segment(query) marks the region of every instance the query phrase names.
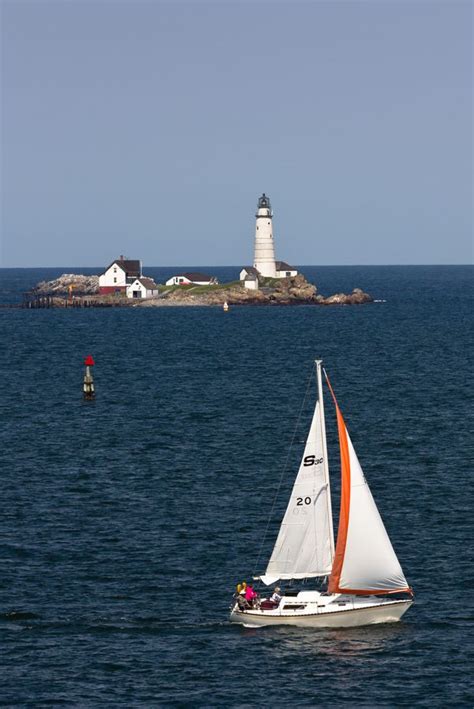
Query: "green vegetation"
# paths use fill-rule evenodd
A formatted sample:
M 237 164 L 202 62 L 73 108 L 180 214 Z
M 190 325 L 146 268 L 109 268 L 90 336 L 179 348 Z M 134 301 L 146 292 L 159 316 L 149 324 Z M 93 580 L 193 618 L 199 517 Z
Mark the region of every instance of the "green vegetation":
M 168 286 L 163 284 L 158 284 L 158 289 L 159 293 L 170 293 L 174 291 L 175 290 L 185 288 L 189 288 L 189 286 L 185 286 L 175 285 Z
M 189 284 L 181 285 L 174 285 L 168 286 L 160 284 L 158 288 L 160 294 L 165 293 L 171 293 L 176 290 L 188 292 L 192 292 L 194 294 L 200 294 L 212 292 L 217 292 L 221 290 L 225 290 L 232 287 L 237 287 L 242 285 L 240 280 L 236 280 L 231 282 L 222 284 L 198 285 Z
M 196 286 L 192 286 L 192 292 L 198 294 L 212 292 L 217 292 L 221 290 L 225 290 L 232 287 L 236 287 L 241 285 L 240 280 L 236 280 L 228 283 L 222 284 L 216 284 Z

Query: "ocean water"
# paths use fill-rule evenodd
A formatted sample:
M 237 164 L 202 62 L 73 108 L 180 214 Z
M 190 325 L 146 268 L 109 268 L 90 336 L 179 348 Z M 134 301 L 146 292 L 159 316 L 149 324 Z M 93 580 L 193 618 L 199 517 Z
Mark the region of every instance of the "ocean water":
M 0 429 L 0 704 L 7 706 L 55 706 L 228 707 L 253 706 L 472 707 L 474 698 L 470 666 L 472 659 L 472 414 L 472 355 L 473 269 L 469 267 L 306 267 L 302 269 L 325 295 L 359 286 L 384 302 L 352 307 L 235 307 L 225 315 L 220 308 L 179 308 L 52 310 L 0 309 L 1 424 Z M 314 401 L 315 383 L 311 376 L 314 357 L 323 357 L 368 481 L 417 601 L 400 623 L 347 630 L 254 629 L 228 624 L 229 603 L 236 583 L 265 568 L 296 472 Z M 0 269 L 0 303 L 20 303 L 22 292 L 41 280 L 75 269 Z M 338 457 L 333 406 L 325 399 L 336 517 L 338 508 Z M 97 401 L 85 404 L 81 398 L 84 355 L 94 355 Z M 236 277 L 236 269 L 211 269 L 223 279 Z M 146 269 L 160 281 L 175 269 Z

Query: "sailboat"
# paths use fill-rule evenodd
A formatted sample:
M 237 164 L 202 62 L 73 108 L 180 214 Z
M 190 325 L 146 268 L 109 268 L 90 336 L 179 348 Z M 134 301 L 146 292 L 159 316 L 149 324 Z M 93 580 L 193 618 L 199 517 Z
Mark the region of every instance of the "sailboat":
M 267 586 L 288 582 L 299 584 L 312 579 L 315 590 L 289 589 L 272 597 L 276 600 L 261 599 L 249 604 L 237 592 L 230 616 L 230 621 L 252 626 L 293 625 L 307 627 L 350 627 L 398 621 L 413 603 L 413 591 L 408 585 L 360 465 L 328 377 L 321 360 L 315 360 L 318 396 L 302 459 L 285 514 L 265 573 L 254 578 Z M 334 540 L 322 381 L 323 371 L 336 408 L 341 464 L 341 498 L 337 544 Z

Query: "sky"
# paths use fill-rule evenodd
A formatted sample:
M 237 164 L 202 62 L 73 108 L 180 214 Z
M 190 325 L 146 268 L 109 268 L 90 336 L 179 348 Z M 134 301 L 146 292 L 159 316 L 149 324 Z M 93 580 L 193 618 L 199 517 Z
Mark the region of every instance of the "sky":
M 0 0 L 1 20 L 1 267 L 106 265 L 121 254 L 142 259 L 144 266 L 193 265 L 246 265 L 252 263 L 257 198 L 263 191 L 271 197 L 277 258 L 296 265 L 407 264 L 453 264 L 473 262 L 473 132 L 472 3 L 464 0 L 235 1 L 83 0 Z

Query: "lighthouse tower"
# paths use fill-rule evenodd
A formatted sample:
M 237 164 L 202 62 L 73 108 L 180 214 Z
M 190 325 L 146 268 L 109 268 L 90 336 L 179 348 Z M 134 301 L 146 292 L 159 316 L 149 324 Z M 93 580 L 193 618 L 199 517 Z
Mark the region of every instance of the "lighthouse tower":
M 259 271 L 262 276 L 272 278 L 276 277 L 276 267 L 274 249 L 273 235 L 272 216 L 273 216 L 269 197 L 267 197 L 264 192 L 258 201 L 256 216 L 255 248 L 254 259 L 254 267 Z

